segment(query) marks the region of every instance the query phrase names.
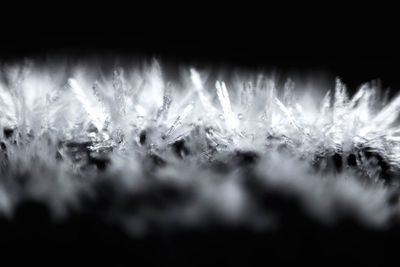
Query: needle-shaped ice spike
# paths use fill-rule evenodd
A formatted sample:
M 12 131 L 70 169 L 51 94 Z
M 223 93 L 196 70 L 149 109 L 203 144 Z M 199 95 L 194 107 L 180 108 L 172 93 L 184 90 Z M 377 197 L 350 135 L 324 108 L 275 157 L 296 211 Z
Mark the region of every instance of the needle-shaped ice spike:
M 228 92 L 225 84 L 226 83 L 217 81 L 216 83 L 217 95 L 223 111 L 223 115 L 226 123 L 229 128 L 232 129 L 237 128 L 238 124 L 238 123 L 237 119 L 232 111 Z
M 195 89 L 198 95 L 200 101 L 206 111 L 215 114 L 217 111 L 209 99 L 207 93 L 204 89 L 204 87 L 201 78 L 199 74 L 195 69 L 191 68 L 190 71 L 190 76 Z
M 290 110 L 288 110 L 278 98 L 275 98 L 275 100 L 277 104 L 288 120 L 291 125 L 297 130 L 301 132 L 301 131 L 295 119 Z
M 68 82 L 74 93 L 77 99 L 81 104 L 84 109 L 87 113 L 89 118 L 93 124 L 94 124 L 97 129 L 102 129 L 104 122 L 103 118 L 105 117 L 101 114 L 101 113 L 100 109 L 96 109 L 96 107 L 89 101 L 89 97 L 86 92 L 82 89 L 76 80 L 72 78 L 71 77 L 68 81 Z
M 165 138 L 171 136 L 182 123 L 182 122 L 190 113 L 193 109 L 194 107 L 194 103 L 191 103 L 186 106 L 181 114 L 176 118 L 174 122 L 168 130 L 165 136 Z
M 113 73 L 113 79 L 112 81 L 114 89 L 114 96 L 115 102 L 117 105 L 117 109 L 119 113 L 119 115 L 123 115 L 126 113 L 125 106 L 125 94 L 124 96 L 125 91 L 123 79 L 123 75 L 121 70 L 116 69 Z
M 162 106 L 158 109 L 157 116 L 157 120 L 159 120 L 161 118 L 165 119 L 167 118 L 169 109 L 172 101 L 171 92 L 171 85 L 169 82 L 164 88 L 163 102 Z

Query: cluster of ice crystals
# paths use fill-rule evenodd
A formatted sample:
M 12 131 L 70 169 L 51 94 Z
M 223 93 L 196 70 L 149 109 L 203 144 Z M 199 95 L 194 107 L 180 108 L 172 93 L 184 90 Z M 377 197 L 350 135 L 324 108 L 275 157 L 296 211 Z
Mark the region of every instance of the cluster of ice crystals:
M 294 82 L 290 79 L 279 89 L 275 80 L 261 75 L 254 79 L 243 80 L 239 85 L 216 80 L 215 87 L 205 88 L 206 82 L 195 69 L 190 69 L 191 83 L 186 83 L 182 89 L 170 82 L 164 82 L 161 68 L 156 61 L 144 73 L 130 73 L 120 68 L 116 68 L 109 77 L 103 76 L 91 79 L 91 75 L 85 76 L 85 71 L 77 68 L 74 75 L 68 77 L 65 85 L 62 80 L 51 80 L 49 73 L 38 72 L 29 64 L 11 67 L 3 70 L 3 82 L 0 87 L 0 111 L 1 127 L 15 129 L 20 134 L 32 132 L 35 138 L 51 131 L 57 132 L 59 140 L 88 141 L 93 143 L 89 148 L 98 151 L 103 147 L 118 147 L 137 138 L 146 128 L 158 129 L 157 136 L 151 136 L 153 145 L 161 147 L 189 136 L 196 126 L 207 129 L 206 138 L 220 149 L 251 149 L 262 153 L 271 146 L 270 137 L 279 138 L 282 143 L 291 147 L 298 156 L 310 155 L 325 151 L 351 152 L 355 147 L 366 146 L 380 153 L 391 165 L 396 166 L 400 163 L 398 153 L 399 127 L 396 123 L 400 106 L 400 96 L 394 99 L 386 105 L 379 98 L 380 92 L 369 84 L 362 85 L 358 91 L 349 99 L 344 83 L 337 79 L 333 95 L 328 91 L 323 99 L 314 96 L 312 106 L 307 101 L 307 88 L 296 88 Z
M 387 103 L 382 97 L 379 88 L 370 83 L 362 85 L 356 93 L 350 97 L 344 84 L 337 78 L 334 92 L 328 91 L 323 98 L 315 91 L 297 87 L 294 81 L 288 80 L 283 86 L 272 77 L 261 75 L 251 78 L 243 76 L 236 81 L 226 80 L 211 81 L 193 68 L 189 70 L 188 78 L 180 83 L 165 80 L 160 64 L 154 62 L 150 67 L 131 70 L 116 67 L 110 74 L 94 74 L 82 67 L 77 67 L 71 72 L 35 67 L 33 63 L 3 68 L 0 86 L 0 121 L 2 149 L 0 157 L 3 177 L 24 176 L 23 172 L 35 168 L 30 162 L 40 159 L 39 168 L 54 172 L 55 179 L 52 183 L 58 183 L 72 191 L 76 183 L 61 180 L 72 173 L 96 177 L 84 171 L 91 170 L 93 174 L 108 168 L 115 172 L 122 172 L 121 161 L 126 163 L 140 176 L 147 163 L 140 165 L 140 160 L 148 161 L 150 157 L 156 164 L 177 164 L 177 159 L 170 150 L 177 149 L 178 158 L 196 166 L 205 162 L 212 162 L 220 156 L 239 151 L 252 151 L 260 155 L 267 156 L 284 151 L 291 159 L 304 161 L 311 168 L 317 162 L 318 168 L 329 168 L 329 163 L 320 159 L 338 157 L 337 164 L 355 168 L 353 175 L 377 179 L 385 172 L 396 178 L 400 164 L 400 126 L 398 122 L 400 107 L 400 95 Z M 1 191 L 7 190 L 0 186 Z

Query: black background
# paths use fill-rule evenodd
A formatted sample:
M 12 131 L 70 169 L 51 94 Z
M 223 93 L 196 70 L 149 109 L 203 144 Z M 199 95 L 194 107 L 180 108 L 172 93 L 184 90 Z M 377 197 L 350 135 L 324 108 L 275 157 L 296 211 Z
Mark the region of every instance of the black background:
M 268 69 L 274 68 L 282 72 L 308 73 L 317 71 L 340 77 L 352 88 L 374 79 L 381 79 L 383 86 L 396 91 L 400 88 L 400 80 L 397 70 L 397 66 L 400 59 L 397 20 L 394 8 L 387 7 L 359 5 L 355 6 L 335 4 L 297 4 L 289 3 L 275 4 L 213 3 L 199 2 L 178 4 L 149 2 L 145 4 L 98 3 L 76 2 L 72 1 L 67 3 L 34 3 L 30 4 L 16 3 L 16 7 L 6 7 L 1 10 L 1 28 L 0 57 L 6 60 L 28 57 L 45 57 L 51 54 L 61 54 L 81 57 L 89 54 L 151 57 L 154 56 L 176 62 L 244 67 Z
M 217 7 L 215 3 L 189 2 L 167 7 L 151 1 L 145 6 L 134 3 L 124 5 L 114 2 L 102 3 L 62 3 L 54 1 L 54 3 L 15 3 L 13 7 L 3 6 L 1 12 L 0 58 L 5 62 L 32 57 L 45 59 L 48 55 L 59 54 L 74 57 L 83 57 L 90 55 L 156 56 L 178 62 L 194 64 L 224 65 L 260 69 L 276 68 L 283 72 L 309 73 L 317 71 L 329 73 L 332 77 L 339 76 L 352 88 L 374 79 L 381 79 L 384 87 L 391 87 L 393 92 L 400 90 L 400 76 L 398 70 L 400 59 L 397 20 L 396 16 L 385 10 L 371 5 L 367 11 L 358 6 L 352 9 L 347 5 L 330 4 L 302 6 L 285 3 L 278 7 L 269 3 L 263 5 L 221 4 Z M 156 237 L 137 241 L 130 240 L 118 229 L 101 224 L 88 214 L 82 217 L 73 218 L 60 226 L 49 222 L 47 211 L 39 204 L 28 203 L 20 208 L 18 216 L 14 221 L 1 220 L 3 250 L 13 259 L 32 261 L 46 261 L 56 264 L 63 263 L 68 257 L 71 264 L 88 263 L 106 263 L 111 264 L 136 261 L 192 263 L 198 261 L 209 263 L 220 261 L 237 263 L 239 259 L 244 263 L 258 260 L 296 263 L 300 262 L 329 263 L 378 263 L 387 261 L 395 256 L 399 234 L 397 230 L 378 232 L 363 230 L 351 223 L 340 225 L 332 230 L 316 225 L 290 210 L 284 230 L 276 233 L 255 235 L 240 231 L 225 230 Z

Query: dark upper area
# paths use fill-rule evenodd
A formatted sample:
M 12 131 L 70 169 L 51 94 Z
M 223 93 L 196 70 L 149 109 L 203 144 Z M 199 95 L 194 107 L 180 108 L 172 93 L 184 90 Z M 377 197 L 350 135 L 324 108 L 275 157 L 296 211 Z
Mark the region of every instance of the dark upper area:
M 331 4 L 285 4 L 281 5 L 268 3 L 263 5 L 236 3 L 189 3 L 177 5 L 156 2 L 123 4 L 119 3 L 95 3 L 70 1 L 66 3 L 48 4 L 35 4 L 20 3 L 12 7 L 4 6 L 1 11 L 0 56 L 1 60 L 10 60 L 28 57 L 44 57 L 50 54 L 61 54 L 71 56 L 117 54 L 147 57 L 157 56 L 175 61 L 202 64 L 223 64 L 232 66 L 269 69 L 276 68 L 280 71 L 312 72 L 321 71 L 340 77 L 351 87 L 356 87 L 361 83 L 380 78 L 384 87 L 390 87 L 395 91 L 400 90 L 400 77 L 397 72 L 397 67 L 400 57 L 396 26 L 396 16 L 390 12 L 390 7 L 385 10 L 377 6 L 357 6 L 353 9 L 349 5 Z

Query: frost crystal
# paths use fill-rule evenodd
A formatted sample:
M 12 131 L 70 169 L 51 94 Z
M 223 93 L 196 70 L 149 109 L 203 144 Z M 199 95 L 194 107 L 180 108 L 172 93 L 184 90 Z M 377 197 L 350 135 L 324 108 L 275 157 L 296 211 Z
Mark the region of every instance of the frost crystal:
M 70 78 L 56 74 L 54 69 L 40 70 L 33 64 L 4 68 L 2 74 L 4 78 L 0 84 L 0 173 L 0 213 L 12 213 L 13 207 L 26 198 L 37 198 L 43 200 L 60 216 L 64 214 L 68 203 L 78 202 L 78 195 L 89 192 L 98 181 L 104 179 L 120 185 L 121 201 L 127 196 L 140 194 L 141 190 L 151 190 L 153 184 L 168 184 L 182 191 L 192 192 L 184 206 L 166 208 L 164 216 L 145 206 L 143 213 L 162 223 L 173 224 L 178 220 L 184 225 L 205 219 L 210 214 L 220 214 L 222 220 L 233 220 L 247 224 L 257 221 L 262 211 L 248 212 L 256 195 L 247 186 L 249 178 L 257 189 L 271 187 L 297 194 L 309 213 L 323 220 L 327 218 L 335 219 L 335 208 L 344 197 L 351 203 L 349 213 L 370 225 L 377 226 L 386 224 L 400 209 L 388 205 L 387 200 L 398 186 L 400 170 L 400 127 L 399 123 L 400 95 L 386 104 L 379 88 L 371 84 L 364 84 L 350 97 L 344 84 L 337 78 L 333 95 L 328 91 L 321 96 L 319 92 L 297 87 L 295 81 L 289 80 L 283 85 L 268 76 L 241 77 L 236 81 L 208 81 L 194 69 L 190 69 L 190 77 L 180 83 L 165 80 L 160 65 L 155 61 L 151 66 L 129 72 L 119 68 L 108 74 L 86 75 L 89 71 L 77 67 Z M 134 219 L 146 225 L 146 218 L 115 208 L 122 221 Z M 25 179 L 23 190 L 18 179 Z

